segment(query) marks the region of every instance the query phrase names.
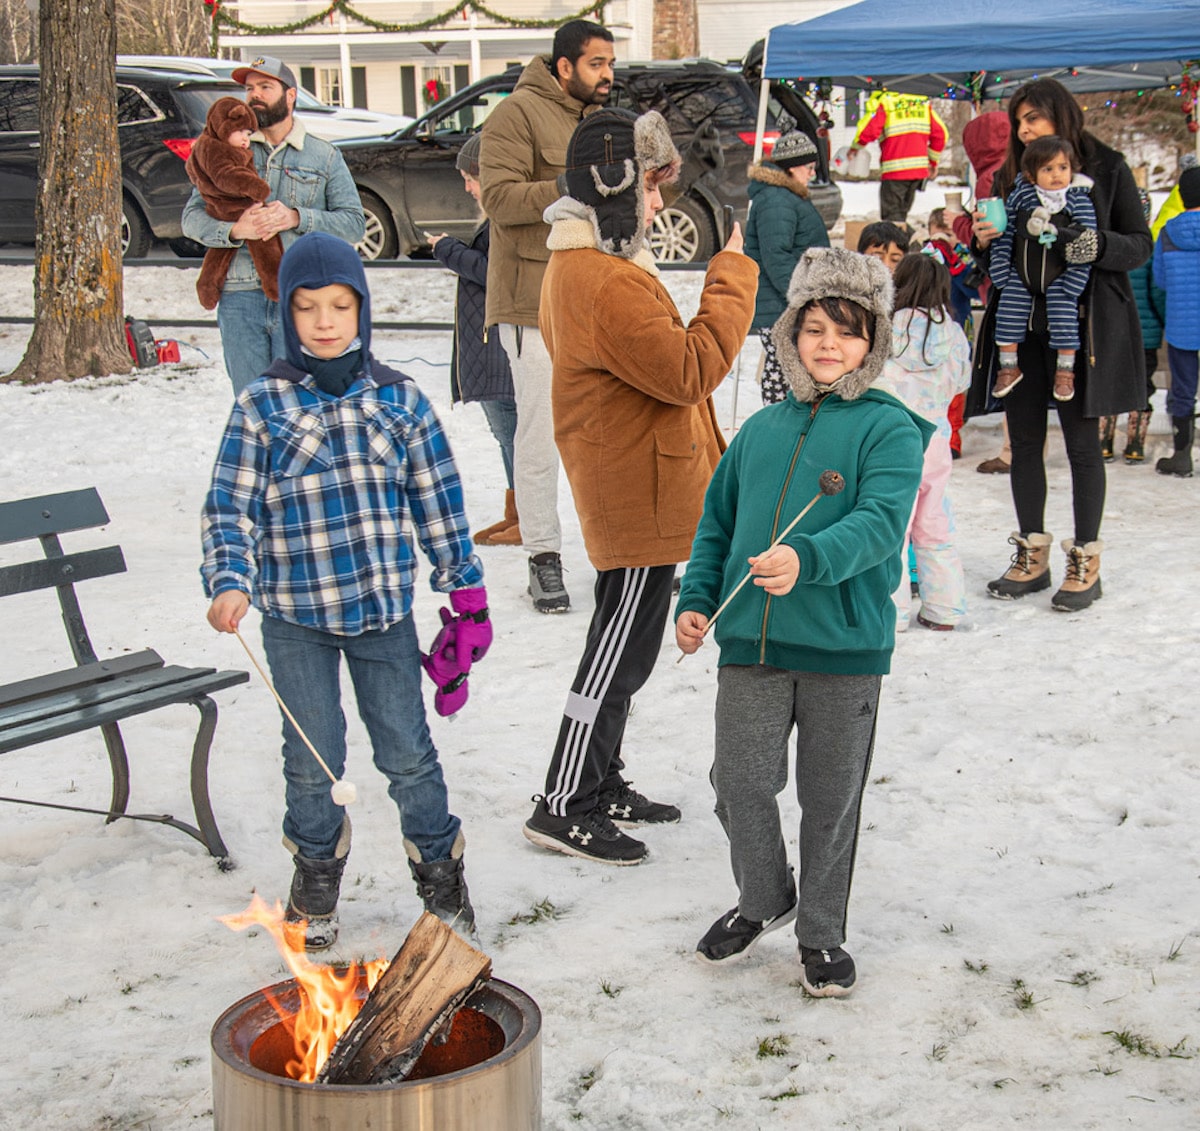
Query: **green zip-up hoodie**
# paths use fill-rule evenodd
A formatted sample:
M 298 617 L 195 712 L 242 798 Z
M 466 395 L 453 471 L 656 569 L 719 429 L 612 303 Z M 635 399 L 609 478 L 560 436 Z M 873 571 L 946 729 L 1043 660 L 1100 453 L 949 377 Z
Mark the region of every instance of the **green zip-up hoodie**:
M 895 610 L 891 597 L 902 573 L 900 549 L 922 475 L 923 451 L 935 427 L 887 393 L 869 387 L 848 400 L 833 391 L 804 404 L 790 392 L 786 401 L 759 410 L 746 421 L 719 463 L 709 487 L 677 607 L 710 617 L 749 569 L 748 558 L 761 553 L 819 491 L 818 478 L 827 468 L 841 473 L 846 485 L 839 494 L 821 497 L 785 540 L 800 557 L 799 581 L 788 595 L 773 598 L 749 581 L 719 617 L 714 632 L 720 651 L 719 664 L 756 665 L 830 674 L 887 674 L 894 644 Z

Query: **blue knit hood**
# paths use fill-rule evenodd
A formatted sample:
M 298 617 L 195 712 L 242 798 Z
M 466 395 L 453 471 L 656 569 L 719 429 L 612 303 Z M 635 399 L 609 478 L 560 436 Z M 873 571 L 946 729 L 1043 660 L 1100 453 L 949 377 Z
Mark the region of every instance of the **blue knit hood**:
M 281 262 L 278 276 L 280 316 L 284 330 L 287 359 L 293 365 L 304 370 L 308 368 L 291 315 L 291 296 L 297 288 L 316 289 L 333 284 L 344 284 L 352 288 L 360 297 L 359 334 L 363 359 L 369 355 L 371 318 L 370 297 L 361 260 L 352 246 L 338 237 L 322 232 L 312 232 L 300 237 L 286 251 Z

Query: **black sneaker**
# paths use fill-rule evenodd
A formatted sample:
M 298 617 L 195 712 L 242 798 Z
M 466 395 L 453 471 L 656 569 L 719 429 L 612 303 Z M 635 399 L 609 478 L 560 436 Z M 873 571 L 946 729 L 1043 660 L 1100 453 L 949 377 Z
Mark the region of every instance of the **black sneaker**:
M 856 982 L 856 971 L 853 959 L 840 947 L 825 949 L 812 949 L 800 946 L 800 954 L 802 963 L 801 982 L 807 993 L 815 997 L 844 997 L 850 993 Z
M 523 827 L 523 835 L 534 844 L 555 851 L 594 861 L 620 866 L 638 865 L 648 854 L 645 844 L 622 833 L 610 819 L 598 808 L 577 817 L 557 818 L 548 813 L 539 797 L 533 813 Z
M 615 824 L 626 828 L 649 824 L 667 824 L 678 823 L 681 818 L 680 810 L 675 806 L 651 801 L 623 781 L 619 787 L 601 792 L 598 797 L 598 809 Z
M 533 555 L 529 559 L 529 580 L 528 593 L 532 597 L 534 608 L 541 613 L 559 613 L 567 611 L 570 605 L 570 599 L 563 582 L 561 558 L 555 551 Z
M 791 905 L 779 915 L 762 921 L 748 920 L 734 907 L 714 923 L 699 942 L 695 950 L 700 960 L 711 963 L 732 963 L 744 956 L 755 942 L 765 934 L 795 920 L 797 909 L 796 897 L 793 891 Z

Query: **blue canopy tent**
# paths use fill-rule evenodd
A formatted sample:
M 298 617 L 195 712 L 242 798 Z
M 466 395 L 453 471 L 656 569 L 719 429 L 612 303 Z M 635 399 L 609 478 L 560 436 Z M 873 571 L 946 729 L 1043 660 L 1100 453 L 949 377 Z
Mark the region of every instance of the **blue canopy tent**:
M 1056 78 L 1075 92 L 1138 89 L 1178 84 L 1189 61 L 1195 66 L 1200 58 L 1200 0 L 1064 0 L 1017 10 L 1009 0 L 962 0 L 935 11 L 925 0 L 866 0 L 813 19 L 779 25 L 771 29 L 764 49 L 764 78 L 828 79 L 838 86 L 863 87 L 881 86 L 938 97 L 999 98 L 1033 75 Z
M 1039 8 L 1017 10 L 1010 0 L 958 0 L 944 8 L 933 8 L 924 0 L 865 0 L 815 18 L 775 26 L 767 34 L 764 50 L 755 161 L 761 156 L 770 79 L 821 80 L 853 89 L 882 87 L 939 98 L 1001 99 L 1030 77 L 1053 77 L 1075 92 L 1134 90 L 1175 85 L 1186 75 L 1200 78 L 1200 0 L 1054 0 Z

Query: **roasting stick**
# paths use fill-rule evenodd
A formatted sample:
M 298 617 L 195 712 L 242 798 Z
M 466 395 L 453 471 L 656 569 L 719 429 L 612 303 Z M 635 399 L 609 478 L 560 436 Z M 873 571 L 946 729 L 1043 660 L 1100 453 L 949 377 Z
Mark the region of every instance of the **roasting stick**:
M 841 492 L 846 484 L 841 474 L 833 470 L 826 470 L 819 478 L 820 490 L 783 530 L 771 545 L 766 548 L 759 556 L 765 555 L 778 547 L 790 532 L 823 496 L 834 495 Z M 719 616 L 751 577 L 753 571 L 748 571 L 714 613 L 701 635 L 701 640 L 711 631 Z M 688 653 L 681 653 L 675 663 L 680 663 Z
M 233 633 L 241 644 L 252 663 L 284 714 L 291 723 L 306 746 L 331 781 L 331 795 L 334 802 L 344 807 L 357 800 L 357 787 L 351 782 L 336 778 L 277 691 L 272 681 L 243 637 L 238 629 L 234 628 Z

